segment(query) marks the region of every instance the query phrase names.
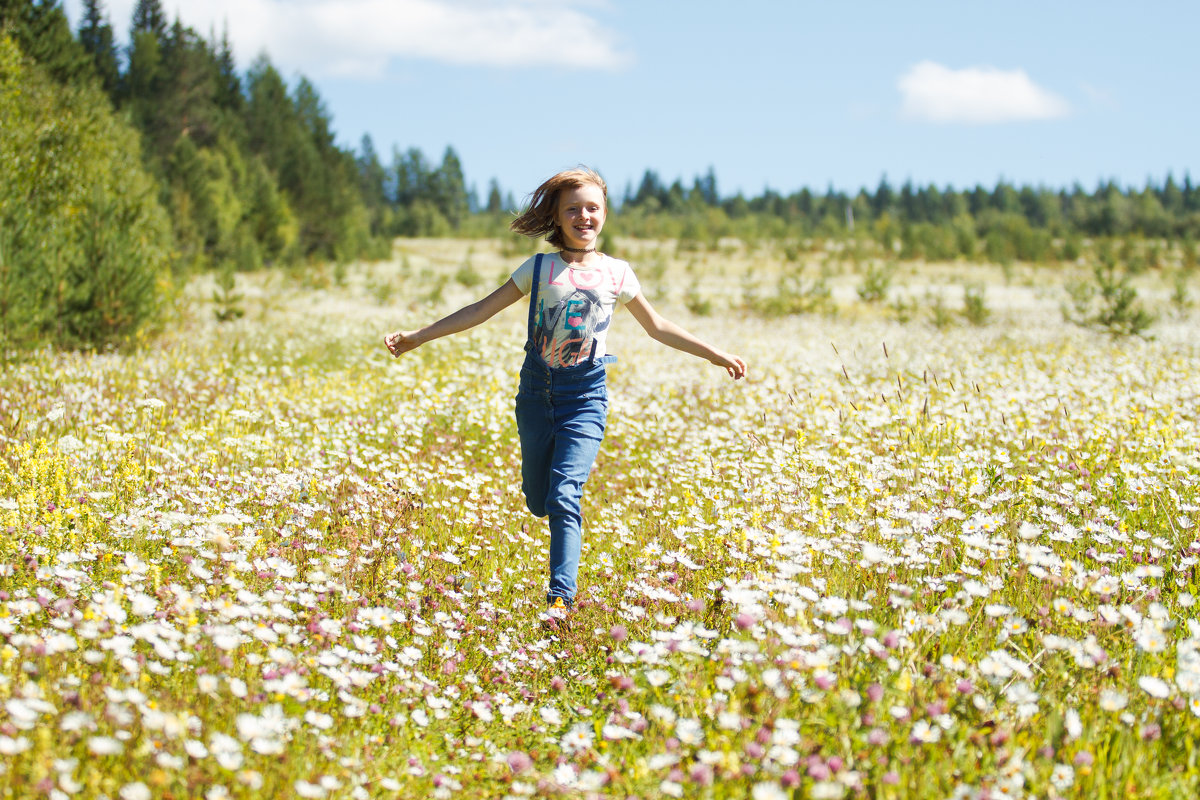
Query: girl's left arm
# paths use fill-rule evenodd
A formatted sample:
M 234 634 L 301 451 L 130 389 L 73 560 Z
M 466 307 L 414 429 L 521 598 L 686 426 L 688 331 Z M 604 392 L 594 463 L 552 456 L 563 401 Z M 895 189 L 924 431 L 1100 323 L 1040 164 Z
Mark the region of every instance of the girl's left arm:
M 627 308 L 652 339 L 679 350 L 705 359 L 718 366 L 725 368 L 730 376 L 736 380 L 744 377 L 747 368 L 744 360 L 740 357 L 715 348 L 694 336 L 679 326 L 663 317 L 654 310 L 640 291 L 637 296 L 626 304 Z

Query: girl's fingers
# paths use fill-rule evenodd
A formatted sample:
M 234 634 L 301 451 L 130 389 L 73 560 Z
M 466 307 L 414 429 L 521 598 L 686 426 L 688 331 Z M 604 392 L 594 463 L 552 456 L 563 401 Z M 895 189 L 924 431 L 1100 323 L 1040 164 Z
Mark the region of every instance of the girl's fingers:
M 384 341 L 387 348 L 392 355 L 397 356 L 401 354 L 399 347 L 401 336 L 398 332 L 385 335 Z

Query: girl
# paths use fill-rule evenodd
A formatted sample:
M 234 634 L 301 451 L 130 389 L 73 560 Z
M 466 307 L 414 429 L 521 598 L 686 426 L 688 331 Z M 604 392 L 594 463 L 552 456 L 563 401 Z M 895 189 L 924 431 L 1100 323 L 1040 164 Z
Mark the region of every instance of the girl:
M 628 263 L 597 252 L 596 245 L 607 216 L 607 188 L 601 176 L 584 167 L 555 174 L 533 193 L 529 207 L 510 224 L 513 231 L 532 237 L 545 236 L 558 252 L 533 256 L 524 262 L 505 284 L 485 298 L 419 330 L 393 332 L 384 336 L 387 349 L 397 357 L 431 340 L 474 327 L 530 294 L 528 333 L 515 410 L 522 452 L 522 487 L 528 509 L 537 517 L 548 516 L 551 536 L 549 589 L 546 597 L 551 617 L 562 617 L 573 602 L 582 541 L 581 496 L 605 431 L 608 401 L 605 383 L 606 365 L 617 359 L 607 354 L 605 342 L 615 304 L 621 302 L 654 340 L 722 366 L 734 380 L 742 378 L 747 370 L 743 359 L 707 344 L 656 313 L 646 299 Z

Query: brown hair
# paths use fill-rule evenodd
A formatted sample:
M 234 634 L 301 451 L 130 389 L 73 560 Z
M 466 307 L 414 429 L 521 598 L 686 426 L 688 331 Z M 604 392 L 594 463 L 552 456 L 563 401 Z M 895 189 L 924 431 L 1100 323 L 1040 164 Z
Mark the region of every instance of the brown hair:
M 510 223 L 510 230 L 526 236 L 535 237 L 546 235 L 547 242 L 559 248 L 564 244 L 561 231 L 554 222 L 560 193 L 565 189 L 573 189 L 589 184 L 595 185 L 601 189 L 607 209 L 607 186 L 602 177 L 595 171 L 587 167 L 581 166 L 576 168 L 559 172 L 541 184 L 531 195 L 528 207 Z

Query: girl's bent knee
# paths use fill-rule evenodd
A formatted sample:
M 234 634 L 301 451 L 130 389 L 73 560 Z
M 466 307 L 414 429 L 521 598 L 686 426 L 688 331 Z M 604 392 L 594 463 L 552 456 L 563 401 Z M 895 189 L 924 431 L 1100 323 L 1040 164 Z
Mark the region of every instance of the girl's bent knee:
M 578 496 L 573 497 L 560 495 L 551 495 L 545 504 L 545 511 L 551 516 L 581 518 L 581 502 Z

